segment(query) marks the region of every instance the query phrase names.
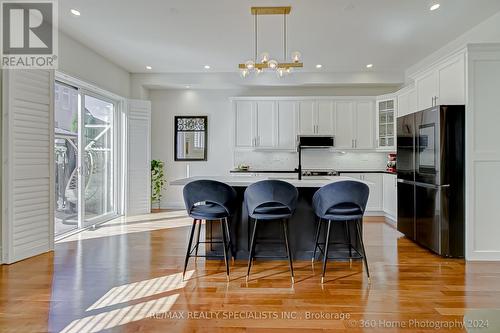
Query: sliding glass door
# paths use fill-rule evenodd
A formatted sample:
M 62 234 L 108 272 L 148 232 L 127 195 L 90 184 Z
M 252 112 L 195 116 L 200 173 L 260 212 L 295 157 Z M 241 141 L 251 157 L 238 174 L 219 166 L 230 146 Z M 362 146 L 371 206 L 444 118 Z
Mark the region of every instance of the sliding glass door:
M 116 201 L 116 163 L 115 141 L 116 103 L 106 98 L 78 88 L 59 82 L 55 82 L 55 145 L 56 181 L 55 188 L 56 194 L 55 231 L 56 236 L 81 228 L 100 223 L 117 216 Z
M 114 130 L 114 115 L 115 107 L 113 103 L 100 97 L 84 94 L 83 99 L 84 110 L 83 117 L 83 129 L 82 145 L 84 149 L 83 161 L 85 182 L 83 210 L 84 214 L 84 225 L 86 226 L 101 222 L 106 219 L 115 214 L 114 167 Z
M 57 82 L 55 85 L 54 96 L 55 101 L 54 105 L 55 111 L 54 117 L 55 121 L 54 145 L 55 159 L 55 234 L 60 235 L 79 228 L 79 177 L 78 173 L 79 145 L 78 139 L 79 107 L 79 93 L 77 88 Z

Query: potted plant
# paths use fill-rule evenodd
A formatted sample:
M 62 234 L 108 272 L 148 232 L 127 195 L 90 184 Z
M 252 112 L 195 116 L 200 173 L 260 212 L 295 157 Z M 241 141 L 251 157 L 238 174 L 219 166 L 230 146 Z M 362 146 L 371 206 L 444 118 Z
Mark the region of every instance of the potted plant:
M 163 167 L 164 169 L 164 162 L 160 160 L 152 160 L 151 163 L 151 203 L 158 203 L 158 210 L 161 206 L 160 204 L 162 196 L 162 191 L 164 188 L 166 181 L 164 172 Z

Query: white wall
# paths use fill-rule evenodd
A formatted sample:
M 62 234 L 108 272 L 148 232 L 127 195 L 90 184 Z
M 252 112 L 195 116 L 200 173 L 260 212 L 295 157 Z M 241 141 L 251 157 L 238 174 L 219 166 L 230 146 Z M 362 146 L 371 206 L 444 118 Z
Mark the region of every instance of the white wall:
M 241 90 L 150 90 L 149 95 L 152 105 L 152 159 L 159 159 L 165 161 L 165 171 L 168 183 L 173 180 L 186 177 L 188 164 L 190 171 L 190 176 L 203 175 L 226 175 L 234 167 L 233 160 L 233 144 L 232 139 L 233 123 L 231 104 L 228 98 L 238 96 L 278 96 L 353 95 L 378 95 L 394 91 L 396 87 L 381 87 L 363 88 L 345 87 L 343 88 L 278 88 L 268 89 L 264 88 Z M 174 115 L 208 115 L 208 160 L 201 162 L 173 162 Z M 183 207 L 181 187 L 167 185 L 162 202 L 162 208 Z M 362 158 L 370 168 L 383 168 L 385 164 L 386 154 L 366 154 Z M 292 154 L 273 154 L 273 160 L 278 159 L 278 164 L 288 165 L 296 167 Z M 331 159 L 338 159 L 342 165 L 352 165 L 353 155 L 340 156 L 332 154 Z M 342 160 L 347 161 L 342 164 Z
M 500 42 L 500 12 L 499 12 L 479 24 L 457 38 L 410 67 L 406 71 L 406 77 L 407 77 L 420 70 L 423 68 L 431 66 L 435 62 L 470 43 L 491 43 Z
M 59 70 L 64 73 L 82 80 L 101 88 L 121 96 L 126 97 L 130 97 L 130 73 L 106 58 L 100 55 L 86 46 L 76 41 L 62 32 L 59 32 Z

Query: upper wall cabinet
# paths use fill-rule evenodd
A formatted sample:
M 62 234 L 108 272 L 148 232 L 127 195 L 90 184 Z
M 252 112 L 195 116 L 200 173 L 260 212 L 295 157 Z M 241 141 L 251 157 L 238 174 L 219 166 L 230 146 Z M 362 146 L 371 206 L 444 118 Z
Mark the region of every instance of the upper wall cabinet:
M 277 147 L 280 149 L 291 150 L 295 150 L 296 146 L 297 128 L 297 108 L 298 103 L 294 101 L 278 101 L 277 116 L 278 131 L 277 136 Z
M 234 130 L 235 147 L 244 149 L 281 150 L 288 150 L 295 149 L 295 144 L 297 128 L 296 123 L 296 102 L 292 101 L 281 101 L 265 100 L 261 101 L 245 100 L 239 100 L 234 102 L 235 132 Z
M 416 89 L 413 87 L 406 87 L 396 93 L 397 97 L 397 117 L 405 116 L 405 115 L 413 113 L 417 111 Z
M 343 98 L 318 98 L 302 99 L 268 98 L 261 98 L 235 99 L 233 103 L 234 111 L 234 145 L 236 149 L 267 150 L 277 150 L 296 151 L 297 135 L 335 135 L 335 149 L 353 149 L 368 150 L 375 149 L 375 127 L 376 119 L 374 99 L 368 98 L 349 99 Z
M 371 149 L 375 148 L 374 141 L 374 134 L 375 116 L 374 103 L 371 101 L 345 101 L 335 101 L 335 147 L 339 149 Z
M 374 142 L 375 132 L 374 126 L 375 122 L 375 109 L 373 101 L 359 101 L 355 103 L 355 118 L 356 116 L 355 122 L 356 126 L 354 148 L 359 149 L 373 149 L 375 146 Z
M 396 98 L 388 98 L 390 99 L 377 100 L 376 139 L 376 145 L 378 149 L 384 150 L 391 151 L 395 150 L 395 145 L 396 103 Z
M 276 123 L 276 116 L 275 111 L 276 103 L 273 101 L 256 101 L 255 120 L 256 124 L 255 139 L 256 141 L 255 146 L 261 148 L 271 148 L 275 147 L 276 143 L 276 132 L 277 128 Z
M 353 101 L 335 101 L 335 108 L 336 111 L 335 116 L 335 147 L 339 149 L 350 149 L 354 148 L 354 125 L 355 117 L 354 108 L 355 106 Z
M 254 117 L 255 102 L 251 101 L 237 101 L 234 103 L 235 113 L 235 146 L 238 148 L 245 148 L 254 147 L 255 141 L 255 130 Z
M 426 109 L 436 105 L 456 105 L 465 104 L 465 55 L 461 53 L 442 62 L 436 66 L 415 77 L 415 86 L 417 95 L 417 111 Z
M 334 102 L 330 100 L 321 100 L 317 102 L 316 130 L 316 134 L 325 135 L 330 135 L 334 134 L 334 125 L 335 115 Z
M 299 134 L 304 135 L 313 135 L 317 134 L 322 135 L 332 135 L 334 132 L 334 119 L 335 115 L 334 110 L 334 102 L 330 100 L 307 100 L 307 101 L 298 101 L 299 111 Z

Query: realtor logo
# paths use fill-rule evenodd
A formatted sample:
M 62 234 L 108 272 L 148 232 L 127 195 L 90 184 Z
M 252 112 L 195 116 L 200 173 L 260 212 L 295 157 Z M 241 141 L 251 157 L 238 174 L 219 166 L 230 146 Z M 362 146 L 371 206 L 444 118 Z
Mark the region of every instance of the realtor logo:
M 1 68 L 36 68 L 53 69 L 57 68 L 57 2 L 54 0 L 11 1 L 1 1 L 1 12 L 0 16 L 2 20 L 1 29 Z

